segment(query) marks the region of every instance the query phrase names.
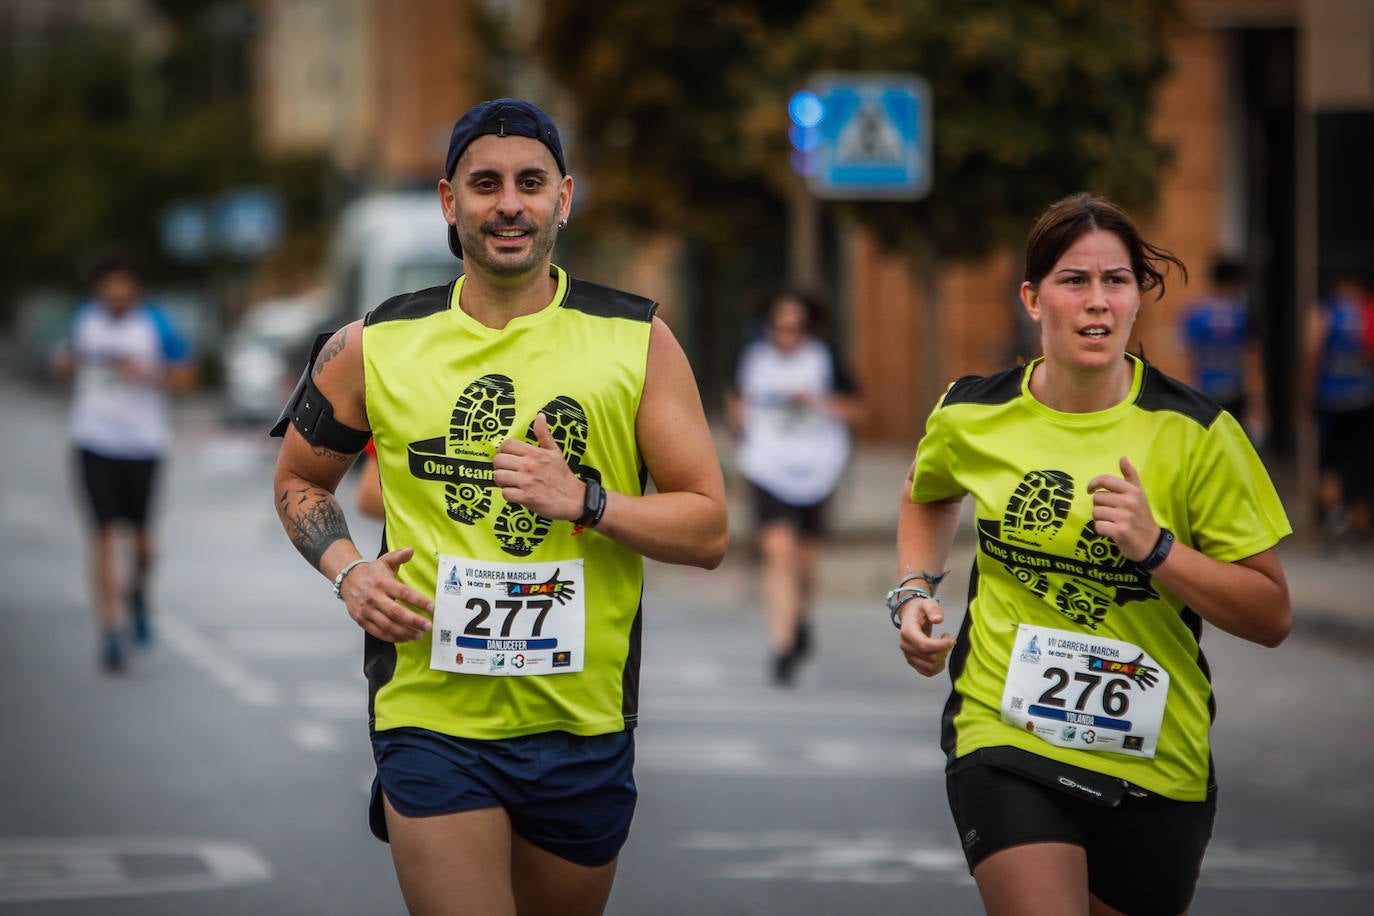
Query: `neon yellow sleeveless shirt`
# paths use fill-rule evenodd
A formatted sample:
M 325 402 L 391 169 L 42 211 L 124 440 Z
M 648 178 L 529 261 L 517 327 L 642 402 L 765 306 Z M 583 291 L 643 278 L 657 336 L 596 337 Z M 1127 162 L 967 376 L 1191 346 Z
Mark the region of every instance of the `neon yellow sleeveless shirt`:
M 544 518 L 506 501 L 492 482 L 492 455 L 507 437 L 536 442 L 531 423 L 542 411 L 564 455 L 579 473 L 599 473 L 605 488 L 641 495 L 646 477 L 635 439 L 635 420 L 642 392 L 654 302 L 630 294 L 573 279 L 556 266 L 557 290 L 549 306 L 497 330 L 482 325 L 457 307 L 463 277 L 452 284 L 393 298 L 367 315 L 363 335 L 367 409 L 378 458 L 386 515 L 385 550 L 415 547 L 415 556 L 398 573 L 403 582 L 438 601 L 450 584 L 438 582 L 440 568 L 476 575 L 514 563 L 525 569 L 581 570 L 575 587 L 585 616 L 579 659 L 561 651 L 539 673 L 504 676 L 525 663 L 524 642 L 495 640 L 511 627 L 501 609 L 475 614 L 467 630 L 493 638 L 476 674 L 462 647 L 475 643 L 445 626 L 412 643 L 392 644 L 367 636 L 366 661 L 373 730 L 414 726 L 464 738 L 495 739 L 558 730 L 589 736 L 624 730 L 636 724 L 643 563 L 641 555 L 589 529 L 574 537 L 571 522 Z M 557 615 L 572 586 L 563 580 L 564 594 L 545 602 Z M 439 656 L 455 671 L 431 667 Z M 443 566 L 444 558 L 464 558 L 457 567 Z M 477 600 L 469 605 L 490 610 L 490 602 Z M 541 579 L 532 588 L 558 589 Z

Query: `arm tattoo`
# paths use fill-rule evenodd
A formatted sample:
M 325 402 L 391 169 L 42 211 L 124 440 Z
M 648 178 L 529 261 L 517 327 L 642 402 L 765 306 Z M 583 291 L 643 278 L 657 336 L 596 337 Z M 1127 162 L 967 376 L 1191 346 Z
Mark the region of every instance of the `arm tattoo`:
M 325 364 L 343 350 L 347 339 L 347 328 L 345 327 L 336 332 L 326 343 L 318 355 L 312 370 L 311 378 L 317 380 Z
M 314 456 L 326 458 L 341 463 L 351 462 L 358 457 L 356 453 L 346 453 L 338 452 L 323 446 L 311 444 L 311 451 Z
M 350 540 L 351 536 L 344 516 L 334 496 L 327 491 L 317 487 L 302 486 L 295 489 L 283 490 L 278 499 L 278 512 L 283 521 L 288 536 L 300 554 L 318 570 L 324 553 L 336 540 Z

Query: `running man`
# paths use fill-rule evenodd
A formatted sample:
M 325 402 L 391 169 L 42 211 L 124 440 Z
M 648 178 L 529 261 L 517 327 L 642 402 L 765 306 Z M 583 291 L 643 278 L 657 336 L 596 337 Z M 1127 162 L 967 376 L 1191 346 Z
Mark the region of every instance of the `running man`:
M 597 914 L 605 907 L 636 802 L 632 771 L 642 613 L 643 558 L 713 568 L 722 560 L 729 534 L 721 470 L 690 364 L 651 300 L 572 278 L 550 260 L 559 229 L 566 226 L 573 193 L 557 128 L 544 112 L 524 100 L 498 99 L 472 107 L 454 126 L 438 194 L 454 254 L 465 258 L 465 274 L 450 284 L 395 297 L 333 335 L 318 354 L 274 433 L 285 434 L 274 481 L 278 513 L 296 549 L 325 576 L 365 634 L 375 764 L 371 825 L 389 843 L 405 902 L 414 913 Z M 352 540 L 334 489 L 370 435 L 376 447 L 386 522 L 382 554 L 368 562 Z
M 57 377 L 76 381 L 69 431 L 76 454 L 76 468 L 91 528 L 90 569 L 99 634 L 99 664 L 108 674 L 124 670 L 126 660 L 126 630 L 136 644 L 145 645 L 151 640 L 148 588 L 155 555 L 150 512 L 156 477 L 172 438 L 168 390 L 190 388 L 196 379 L 187 344 L 161 310 L 141 298 L 140 277 L 133 263 L 119 256 L 102 261 L 92 273 L 93 299 L 77 310 L 68 344 L 58 356 L 54 368 Z M 127 528 L 132 537 L 131 575 L 126 583 L 119 578 L 120 531 Z

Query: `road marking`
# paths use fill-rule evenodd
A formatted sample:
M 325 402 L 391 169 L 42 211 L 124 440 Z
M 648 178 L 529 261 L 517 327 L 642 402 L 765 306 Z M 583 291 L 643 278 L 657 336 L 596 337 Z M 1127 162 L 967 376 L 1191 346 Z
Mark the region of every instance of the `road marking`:
M 198 891 L 271 881 L 272 868 L 253 848 L 243 844 L 204 839 L 127 837 L 123 838 L 50 838 L 0 839 L 0 903 L 29 902 Z
M 788 830 L 745 832 L 695 832 L 684 835 L 678 846 L 690 852 L 722 859 L 705 870 L 712 877 L 736 880 L 871 884 L 885 884 L 945 881 L 960 884 L 972 884 L 950 825 L 948 838 L 895 830 L 848 833 Z M 1200 885 L 1214 889 L 1326 890 L 1354 890 L 1374 888 L 1374 874 L 1354 863 L 1345 861 L 1338 849 L 1325 849 L 1307 841 L 1246 847 L 1225 837 L 1211 843 L 1201 868 Z
M 367 683 L 360 677 L 352 681 L 323 681 L 307 682 L 300 687 L 297 694 L 297 703 L 317 715 L 331 719 L 365 722 L 367 718 Z
M 710 694 L 700 693 L 660 693 L 650 684 L 641 699 L 641 720 L 652 723 L 662 720 L 668 722 L 702 721 L 714 724 L 725 722 L 749 722 L 796 723 L 819 719 L 831 727 L 841 724 L 860 725 L 865 728 L 882 727 L 909 733 L 925 725 L 931 728 L 938 727 L 939 710 L 944 698 L 915 696 L 905 700 L 886 700 L 859 693 L 846 696 L 805 697 L 793 694 L 777 695 L 739 691 Z
M 1219 838 L 1209 845 L 1202 867 L 1201 884 L 1216 888 L 1292 890 L 1342 890 L 1374 888 L 1374 874 L 1366 864 L 1347 862 L 1339 849 L 1321 847 L 1314 843 L 1303 841 L 1254 845 L 1241 844 L 1229 838 Z
M 327 723 L 316 721 L 300 721 L 290 727 L 289 734 L 292 740 L 298 745 L 309 750 L 318 751 L 333 751 L 339 749 L 341 745 L 339 737 L 335 729 Z
M 714 776 L 823 777 L 909 778 L 942 773 L 946 761 L 939 748 L 928 742 L 865 738 L 852 735 L 834 738 L 788 739 L 768 740 L 749 737 L 720 738 L 707 735 L 663 735 L 641 734 L 636 741 L 636 767 L 647 772 L 706 774 Z
M 351 664 L 361 655 L 357 630 L 350 631 L 339 627 L 259 627 L 255 628 L 236 628 L 225 631 L 222 637 L 233 650 L 240 655 L 259 659 L 295 661 L 339 658 Z
M 226 650 L 220 650 L 194 629 L 171 615 L 161 615 L 159 626 L 162 640 L 191 664 L 209 675 L 211 679 L 246 704 L 252 706 L 281 706 L 281 693 L 273 683 L 241 664 Z
M 963 856 L 953 841 L 897 831 L 874 831 L 848 834 L 790 830 L 749 833 L 701 832 L 685 835 L 681 847 L 698 852 L 727 854 L 727 860 L 707 869 L 713 877 L 738 880 L 887 885 L 914 882 L 946 881 L 956 884 L 972 884 Z

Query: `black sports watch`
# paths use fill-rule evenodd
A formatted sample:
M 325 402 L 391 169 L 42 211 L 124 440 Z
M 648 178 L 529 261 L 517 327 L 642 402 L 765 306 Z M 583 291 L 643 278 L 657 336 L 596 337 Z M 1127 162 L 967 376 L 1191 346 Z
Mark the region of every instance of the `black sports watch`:
M 1161 527 L 1159 536 L 1150 554 L 1135 564 L 1144 572 L 1150 572 L 1162 564 L 1170 552 L 1175 542 L 1175 536 L 1169 529 Z
M 598 478 L 591 476 L 586 476 L 582 478 L 585 484 L 583 512 L 574 522 L 575 528 L 579 530 L 589 527 L 595 527 L 601 519 L 606 507 L 606 493 Z

